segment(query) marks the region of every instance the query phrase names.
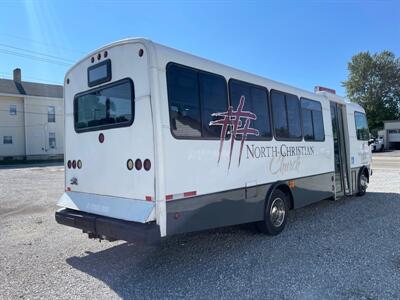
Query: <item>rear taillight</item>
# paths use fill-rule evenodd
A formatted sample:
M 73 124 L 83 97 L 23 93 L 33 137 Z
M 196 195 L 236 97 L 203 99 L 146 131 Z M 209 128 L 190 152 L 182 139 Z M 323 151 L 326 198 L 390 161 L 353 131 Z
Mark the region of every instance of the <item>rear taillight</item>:
M 142 161 L 140 159 L 136 159 L 135 163 L 135 167 L 137 170 L 141 170 L 142 166 Z
M 70 169 L 72 165 L 72 164 L 71 160 L 68 160 L 67 165 L 68 168 Z
M 143 165 L 144 169 L 147 171 L 149 171 L 151 167 L 151 161 L 149 159 L 145 159 Z
M 75 169 L 76 169 L 76 162 L 74 159 L 72 162 L 72 168 Z
M 98 137 L 99 142 L 102 143 L 104 142 L 104 134 L 102 133 L 100 133 Z
M 82 167 L 82 162 L 83 161 L 79 160 L 77 162 L 77 166 L 80 170 Z
M 133 159 L 128 159 L 127 162 L 127 166 L 128 170 L 132 170 L 134 166 L 134 164 L 132 160 Z

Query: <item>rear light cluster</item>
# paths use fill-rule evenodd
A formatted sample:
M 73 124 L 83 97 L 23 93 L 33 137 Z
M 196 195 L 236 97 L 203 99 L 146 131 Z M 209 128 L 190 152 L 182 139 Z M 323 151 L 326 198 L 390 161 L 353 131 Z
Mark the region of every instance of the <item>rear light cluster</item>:
M 82 162 L 81 160 L 75 161 L 77 160 L 68 160 L 67 165 L 68 169 L 77 169 L 75 168 L 81 169 L 82 167 Z
M 142 160 L 140 159 L 136 159 L 134 163 L 132 159 L 128 159 L 127 164 L 127 166 L 128 170 L 132 170 L 134 168 L 139 171 L 140 170 L 143 168 L 145 171 L 149 171 L 151 168 L 151 162 L 149 159 L 145 159 L 142 163 Z

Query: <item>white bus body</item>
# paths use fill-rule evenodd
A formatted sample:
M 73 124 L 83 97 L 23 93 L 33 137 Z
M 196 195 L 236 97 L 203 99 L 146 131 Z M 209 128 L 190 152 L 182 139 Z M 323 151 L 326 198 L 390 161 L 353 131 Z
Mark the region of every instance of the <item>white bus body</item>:
M 244 72 L 154 43 L 145 39 L 128 39 L 111 44 L 93 52 L 70 69 L 65 76 L 65 192 L 57 203 L 61 208 L 56 213 L 56 219 L 59 223 L 81 229 L 92 237 L 133 241 L 140 239 L 146 240 L 173 234 L 249 222 L 258 222 L 262 231 L 272 234 L 280 233 L 285 223 L 288 209 L 297 208 L 324 199 L 364 193 L 371 173 L 370 165 L 371 159 L 364 110 L 357 104 L 346 102 L 340 97 L 324 92 L 312 93 Z

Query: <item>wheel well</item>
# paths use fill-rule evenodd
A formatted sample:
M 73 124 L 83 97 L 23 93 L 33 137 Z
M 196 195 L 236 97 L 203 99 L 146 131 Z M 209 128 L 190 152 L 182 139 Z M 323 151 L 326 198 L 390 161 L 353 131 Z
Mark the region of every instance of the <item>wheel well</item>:
M 360 172 L 360 174 L 364 174 L 367 178 L 368 183 L 369 181 L 369 172 L 367 167 L 365 165 Z
M 294 205 L 292 192 L 291 191 L 289 187 L 285 184 L 280 184 L 274 188 L 274 190 L 278 189 L 279 190 L 286 194 L 288 197 L 290 202 L 289 205 L 289 209 L 293 209 Z

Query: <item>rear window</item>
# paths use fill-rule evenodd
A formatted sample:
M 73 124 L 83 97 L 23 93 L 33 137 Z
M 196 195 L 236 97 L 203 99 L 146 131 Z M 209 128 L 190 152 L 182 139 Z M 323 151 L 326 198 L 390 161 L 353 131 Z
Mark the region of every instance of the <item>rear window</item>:
M 125 79 L 76 95 L 74 101 L 74 122 L 76 132 L 81 132 L 99 130 L 112 128 L 129 126 L 133 123 L 134 117 L 134 88 L 132 80 L 128 79 Z

